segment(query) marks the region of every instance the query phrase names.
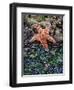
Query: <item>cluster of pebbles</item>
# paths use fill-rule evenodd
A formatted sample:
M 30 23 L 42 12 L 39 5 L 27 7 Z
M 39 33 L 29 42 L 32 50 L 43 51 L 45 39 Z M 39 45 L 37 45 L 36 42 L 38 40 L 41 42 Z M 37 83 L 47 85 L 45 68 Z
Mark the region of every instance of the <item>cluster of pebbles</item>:
M 29 23 L 25 22 L 25 18 L 23 20 L 22 27 L 22 49 L 23 63 L 24 67 L 23 68 L 23 74 L 25 75 L 29 75 L 44 74 L 48 74 L 63 73 L 63 16 L 50 16 L 48 19 L 50 20 L 51 26 L 52 30 L 51 28 L 51 34 L 50 32 L 51 36 L 53 36 L 55 38 L 56 42 L 56 44 L 54 45 L 50 43 L 48 43 L 49 45 L 49 50 L 47 51 L 41 46 L 42 45 L 36 42 L 30 42 L 30 40 L 33 36 L 35 33 L 32 27 L 31 28 L 31 24 L 27 24 Z M 24 13 L 24 18 L 25 16 L 25 15 Z M 44 23 L 42 20 L 41 23 L 43 22 Z

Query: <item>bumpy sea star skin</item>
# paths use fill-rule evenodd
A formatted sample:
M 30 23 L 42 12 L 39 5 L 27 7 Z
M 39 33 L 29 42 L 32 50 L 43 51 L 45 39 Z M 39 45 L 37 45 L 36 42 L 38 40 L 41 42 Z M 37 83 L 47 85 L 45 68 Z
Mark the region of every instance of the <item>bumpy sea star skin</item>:
M 47 41 L 54 43 L 56 43 L 55 39 L 51 36 L 49 35 L 49 31 L 51 31 L 47 28 L 43 29 L 42 28 L 39 24 L 34 24 L 32 27 L 36 29 L 37 33 L 38 34 L 36 34 L 32 37 L 30 41 L 35 42 L 33 41 L 37 41 L 40 42 L 43 47 L 47 49 L 48 49 L 48 45 Z

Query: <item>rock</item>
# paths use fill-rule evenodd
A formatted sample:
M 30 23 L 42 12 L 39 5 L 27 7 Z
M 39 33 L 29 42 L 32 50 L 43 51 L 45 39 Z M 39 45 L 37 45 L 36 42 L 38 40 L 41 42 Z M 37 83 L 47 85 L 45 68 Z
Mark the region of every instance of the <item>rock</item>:
M 57 42 L 62 41 L 63 41 L 63 35 L 54 35 L 54 37 Z
M 51 51 L 49 52 L 53 55 L 55 55 L 55 51 Z
M 62 30 L 57 28 L 55 31 L 55 33 L 54 38 L 55 38 L 57 42 L 62 41 L 63 41 L 63 33 L 60 31 Z
M 44 21 L 40 22 L 40 24 L 41 25 L 46 28 L 46 26 L 49 30 L 51 27 L 51 23 L 48 21 Z
M 60 29 L 56 29 L 55 31 L 55 35 L 59 35 L 60 33 Z

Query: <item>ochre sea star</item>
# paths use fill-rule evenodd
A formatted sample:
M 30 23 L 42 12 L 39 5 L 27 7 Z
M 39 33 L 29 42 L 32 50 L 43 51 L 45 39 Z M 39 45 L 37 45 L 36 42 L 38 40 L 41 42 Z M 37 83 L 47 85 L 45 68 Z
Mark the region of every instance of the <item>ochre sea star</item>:
M 36 29 L 37 33 L 38 34 L 34 34 L 34 35 L 31 39 L 32 42 L 36 41 L 40 42 L 43 47 L 47 49 L 48 49 L 48 45 L 47 41 L 54 43 L 56 43 L 55 39 L 51 36 L 49 34 L 49 29 L 48 28 L 42 29 L 42 27 L 38 24 L 34 24 L 32 27 Z

